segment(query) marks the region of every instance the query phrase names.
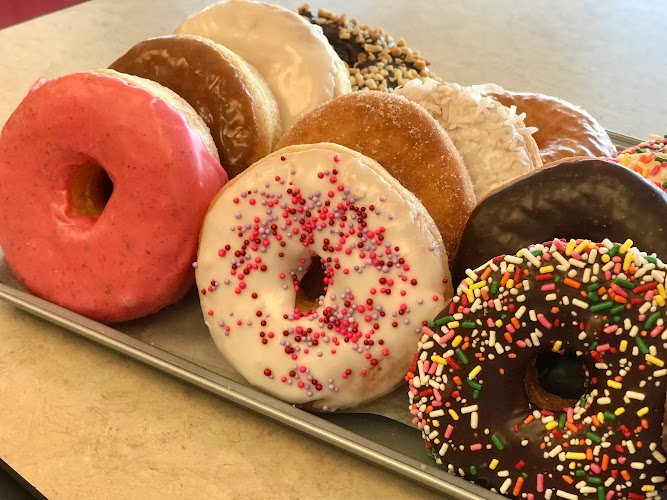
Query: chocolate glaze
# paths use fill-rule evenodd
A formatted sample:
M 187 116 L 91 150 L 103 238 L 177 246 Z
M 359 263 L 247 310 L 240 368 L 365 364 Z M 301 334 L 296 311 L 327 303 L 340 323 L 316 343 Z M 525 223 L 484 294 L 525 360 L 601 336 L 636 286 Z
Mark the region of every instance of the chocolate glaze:
M 215 48 L 196 37 L 173 35 L 149 39 L 138 43 L 109 67 L 120 72 L 150 79 L 176 92 L 194 108 L 209 128 L 219 153 L 222 164 L 229 175 L 230 179 L 258 159 L 255 149 L 259 141 L 257 126 L 254 121 L 253 100 L 244 86 L 239 68 L 227 61 Z
M 502 188 L 483 199 L 475 208 L 465 228 L 459 249 L 454 261 L 452 274 L 456 284 L 465 278 L 465 269 L 479 266 L 496 256 L 516 251 L 538 241 L 542 242 L 560 238 L 587 238 L 597 242 L 607 238 L 615 242 L 623 242 L 630 237 L 635 245 L 648 253 L 654 252 L 662 259 L 667 258 L 667 194 L 652 186 L 634 172 L 612 162 L 595 159 L 582 159 L 562 163 L 535 171 Z
M 320 26 L 333 49 L 351 70 L 351 82 L 354 91 L 366 88 L 373 90 L 391 91 L 408 80 L 426 76 L 439 79 L 428 70 L 429 61 L 423 58 L 418 52 L 405 47 L 404 41 L 395 42 L 392 37 L 379 28 L 371 28 L 365 25 L 361 25 L 354 19 L 348 21 L 346 15 L 337 16 L 323 9 L 318 10 L 317 15 L 312 14 L 310 4 L 305 4 L 298 9 L 298 13 L 312 23 Z M 357 72 L 363 77 L 359 81 L 354 77 Z M 394 70 L 400 70 L 400 77 L 394 76 Z M 387 70 L 389 74 L 383 74 L 381 70 Z M 369 80 L 373 82 L 369 87 Z
M 543 474 L 545 489 L 564 491 L 588 499 L 598 498 L 598 491 L 583 495 L 576 487 L 580 480 L 597 489 L 596 477 L 604 483 L 614 470 L 630 472 L 632 487 L 620 476 L 606 492 L 621 484 L 622 499 L 630 493 L 643 496 L 642 485 L 653 484 L 658 491 L 667 486 L 664 482 L 650 483 L 653 477 L 664 477 L 666 465 L 658 460 L 649 448 L 657 449 L 663 460 L 667 453 L 661 446 L 664 415 L 660 410 L 665 404 L 664 377 L 650 378 L 659 368 L 646 362 L 624 322 L 629 321 L 644 330 L 644 321 L 638 321 L 638 304 L 614 317 L 609 311 L 595 312 L 575 306 L 572 299 L 583 300 L 579 290 L 563 283 L 566 277 L 582 280 L 583 270 L 577 268 L 576 276 L 554 268 L 550 280 L 536 279 L 540 271 L 525 261 L 521 265 L 522 286 L 515 295 L 502 287 L 496 292 L 485 287 L 490 297 L 501 300 L 505 308 L 482 307 L 472 312 L 466 308 L 465 290 L 459 289 L 452 306 L 439 314 L 437 319 L 446 318 L 463 305 L 463 311 L 457 325 L 449 324 L 457 335 L 465 336 L 467 363 L 452 353 L 454 338 L 440 344 L 435 337 L 424 336 L 420 344 L 421 360 L 443 359 L 449 356 L 459 366 L 443 365 L 444 388 L 438 391 L 444 405 L 421 411 L 416 419 L 429 426 L 423 433 L 437 461 L 445 468 L 481 485 L 498 491 L 509 477 L 512 483 L 505 494 L 510 497 L 521 473 L 527 474 L 520 495 L 531 493 L 542 499 L 545 493 L 537 491 L 537 474 Z M 529 396 L 528 385 L 535 385 L 537 377 L 525 378 L 538 355 L 554 350 L 578 355 L 583 362 L 588 400 L 581 418 L 574 420 L 575 427 L 583 422 L 583 427 L 572 433 L 566 425 L 556 429 L 563 437 L 552 435 L 541 415 L 526 424 L 525 419 L 544 408 Z M 612 445 L 600 448 L 594 460 L 553 456 L 547 459 L 542 454 L 566 443 L 561 452 L 582 452 L 597 445 L 589 439 L 589 431 Z M 434 395 L 423 396 L 431 387 L 414 364 L 410 371 L 422 381 L 411 403 L 423 409 L 434 403 Z M 664 336 L 641 336 L 647 349 L 656 349 L 657 355 L 667 360 Z M 507 324 L 521 306 L 527 307 L 511 342 L 502 336 Z M 483 368 L 474 378 L 482 386 L 477 397 L 466 377 L 476 364 Z M 463 414 L 462 407 L 478 404 L 478 428 L 472 429 L 471 414 Z M 591 416 L 613 411 L 624 408 L 624 414 L 607 416 L 602 424 L 590 423 Z M 596 472 L 588 467 L 591 462 L 601 466 L 604 453 L 610 457 L 609 468 Z M 489 343 L 489 330 L 497 330 L 495 337 L 503 348 L 500 355 Z M 428 323 L 432 331 L 444 337 L 450 327 Z M 486 275 L 486 280 L 497 282 L 504 276 L 502 268 Z M 606 382 L 622 373 L 622 388 L 610 388 Z M 600 286 L 609 288 L 611 282 L 602 272 L 596 275 Z M 543 314 L 551 327 L 529 318 L 531 309 L 535 315 Z M 611 325 L 626 326 L 621 334 L 603 331 Z M 641 393 L 646 399 L 625 399 L 626 391 Z M 539 345 L 530 344 L 531 334 L 540 331 Z M 502 450 L 490 443 L 494 434 L 504 446 Z M 554 282 L 555 289 L 541 292 L 541 285 Z M 434 418 L 428 412 L 443 408 L 445 414 Z M 557 422 L 565 413 L 562 408 L 552 414 Z M 649 414 L 641 417 L 636 413 L 644 407 L 650 407 Z M 643 444 L 630 449 L 626 443 L 626 437 L 634 444 L 640 440 Z M 641 471 L 629 465 L 634 462 L 646 464 Z M 629 299 L 644 295 L 627 289 Z M 458 420 L 449 416 L 448 407 L 458 412 Z M 574 482 L 569 486 L 561 475 L 571 475 Z M 553 258 L 549 261 L 541 260 L 540 266 L 559 263 Z M 454 426 L 450 438 L 444 438 L 448 425 Z M 557 300 L 546 300 L 545 296 L 551 293 L 559 295 Z M 477 442 L 483 447 L 475 452 L 469 448 Z M 500 460 L 496 468 L 488 467 L 494 459 Z M 642 418 L 647 419 L 647 429 L 639 425 Z M 604 344 L 608 349 L 596 351 L 596 346 Z M 667 309 L 661 306 L 656 308 L 665 316 Z M 569 469 L 569 462 L 577 462 L 576 469 Z M 554 341 L 562 341 L 562 347 L 555 348 Z M 607 391 L 610 402 L 601 401 Z M 509 471 L 507 476 L 497 475 L 502 470 Z M 627 342 L 627 349 L 620 347 L 623 340 Z M 584 471 L 580 476 L 573 473 L 578 469 Z M 424 343 L 431 340 L 431 345 L 424 349 Z M 444 443 L 448 448 L 440 455 Z M 598 301 L 608 300 L 604 294 Z M 544 451 L 539 445 L 547 442 Z M 477 324 L 471 329 L 469 321 Z M 599 255 L 596 262 L 603 263 Z

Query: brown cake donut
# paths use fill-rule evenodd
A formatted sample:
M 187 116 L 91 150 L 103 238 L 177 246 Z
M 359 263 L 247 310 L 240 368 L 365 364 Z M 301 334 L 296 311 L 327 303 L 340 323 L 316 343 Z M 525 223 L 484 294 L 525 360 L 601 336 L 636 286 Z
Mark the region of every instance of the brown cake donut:
M 282 138 L 277 147 L 324 142 L 339 144 L 359 152 L 377 161 L 405 187 L 417 196 L 433 218 L 441 233 L 450 259 L 455 255 L 466 221 L 475 204 L 472 182 L 460 156 L 446 133 L 429 113 L 418 105 L 398 95 L 379 92 L 354 92 L 329 101 L 302 117 Z
M 271 151 L 280 133 L 279 116 L 276 102 L 268 87 L 257 71 L 236 54 L 222 46 L 202 37 L 186 35 L 172 35 L 148 39 L 135 45 L 125 54 L 112 63 L 110 67 L 117 71 L 155 81 L 177 93 L 195 109 L 209 128 L 220 156 L 220 161 L 231 178 Z
M 497 100 L 502 104 L 509 107 L 515 105 L 518 113 L 526 113 L 525 124 L 529 127 L 536 127 L 538 131 L 533 136 L 538 145 L 543 162 L 546 163 L 573 156 L 602 157 L 616 156 L 616 149 L 603 127 L 585 110 L 560 98 L 534 93 L 508 91 L 495 84 L 485 84 L 472 87 Z

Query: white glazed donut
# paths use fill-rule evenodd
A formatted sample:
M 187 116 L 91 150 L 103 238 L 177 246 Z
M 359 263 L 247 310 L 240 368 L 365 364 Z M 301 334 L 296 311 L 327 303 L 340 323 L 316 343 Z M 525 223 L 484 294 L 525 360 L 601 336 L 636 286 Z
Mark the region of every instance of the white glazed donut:
M 177 28 L 176 33 L 198 35 L 223 45 L 240 56 L 255 67 L 268 84 L 278 104 L 282 124 L 285 131 L 302 115 L 336 96 L 351 92 L 348 69 L 330 45 L 319 26 L 313 25 L 295 12 L 269 3 L 244 0 L 224 0 L 190 16 Z
M 252 384 L 285 401 L 327 411 L 356 406 L 390 392 L 402 381 L 413 358 L 423 318 L 433 318 L 452 294 L 451 284 L 445 279 L 447 263 L 443 242 L 431 217 L 421 204 L 375 161 L 339 145 L 323 144 L 286 147 L 259 161 L 227 184 L 212 204 L 202 226 L 196 273 L 204 319 L 220 351 L 235 369 Z M 299 308 L 299 284 L 314 257 L 320 261 L 326 291 L 317 300 Z
M 532 135 L 537 129 L 526 127 L 523 121 L 525 114 L 516 115 L 516 107 L 508 108 L 471 87 L 465 87 L 452 83 L 440 83 L 428 77 L 422 80 L 415 79 L 398 88 L 395 92 L 423 106 L 443 127 L 462 156 L 471 178 L 477 200 L 481 201 L 484 196 L 512 180 L 542 166 L 538 148 Z

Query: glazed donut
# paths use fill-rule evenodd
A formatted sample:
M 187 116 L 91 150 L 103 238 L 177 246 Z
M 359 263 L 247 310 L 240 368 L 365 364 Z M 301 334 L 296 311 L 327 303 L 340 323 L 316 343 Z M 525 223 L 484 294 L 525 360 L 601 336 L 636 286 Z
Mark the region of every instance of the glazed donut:
M 282 125 L 286 131 L 300 116 L 326 101 L 350 91 L 348 72 L 344 64 L 329 44 L 321 29 L 312 25 L 296 13 L 281 7 L 267 3 L 244 0 L 224 0 L 188 17 L 177 29 L 175 33 L 199 35 L 223 45 L 244 59 L 258 70 L 269 86 L 278 103 Z
M 470 177 L 458 152 L 443 129 L 423 108 L 398 95 L 376 92 L 353 92 L 324 104 L 298 121 L 279 142 L 278 148 L 290 145 L 323 142 L 331 142 L 350 148 L 374 159 L 421 201 L 435 221 L 442 236 L 450 259 L 454 256 L 467 219 L 475 204 L 475 198 Z
M 356 19 L 348 21 L 346 15 L 338 16 L 324 9 L 319 9 L 316 16 L 312 13 L 310 5 L 306 3 L 298 9 L 299 13 L 312 23 L 321 27 L 329 42 L 339 56 L 348 66 L 352 90 L 361 90 L 365 89 L 391 92 L 397 87 L 415 78 L 426 77 L 438 79 L 428 68 L 430 63 L 420 55 L 419 51 L 408 48 L 402 38 L 395 42 L 391 36 L 379 28 L 371 28 L 366 25 L 359 25 Z
M 665 281 L 667 266 L 657 258 L 637 250 L 630 239 L 620 244 L 582 240 L 556 240 L 523 248 L 516 255 L 502 255 L 469 272 L 449 306 L 423 330 L 415 362 L 408 375 L 411 413 L 437 463 L 447 470 L 507 496 L 528 498 L 601 499 L 644 499 L 666 488 L 667 452 L 662 445 L 667 375 L 667 346 Z M 575 363 L 566 370 L 583 381 L 577 393 L 560 395 L 542 386 L 534 366 L 568 357 Z
M 629 170 L 610 161 L 583 158 L 544 167 L 521 178 L 493 193 L 479 203 L 471 215 L 462 237 L 460 249 L 452 266 L 452 274 L 456 283 L 465 278 L 465 270 L 500 255 L 524 248 L 536 241 L 548 241 L 556 237 L 579 238 L 585 235 L 598 242 L 607 237 L 615 241 L 633 240 L 637 246 L 648 252 L 654 252 L 659 256 L 667 255 L 667 194 L 654 187 Z
M 198 113 L 209 128 L 224 167 L 230 179 L 253 163 L 271 152 L 280 134 L 279 118 L 277 104 L 267 85 L 254 68 L 228 49 L 205 38 L 185 35 L 174 35 L 154 38 L 140 42 L 109 66 L 114 70 L 152 80 L 172 90 L 187 101 Z
M 638 173 L 647 180 L 667 193 L 667 134 L 663 137 L 652 135 L 648 141 L 644 141 L 637 145 L 626 149 L 620 152 L 613 160 L 630 169 Z
M 411 80 L 404 86 L 396 90 L 397 93 L 422 106 L 432 115 L 445 130 L 460 153 L 471 177 L 477 199 L 482 199 L 485 195 L 519 176 L 542 166 L 538 148 L 531 135 L 536 129 L 526 127 L 523 122 L 525 114 L 517 115 L 515 107 L 507 108 L 488 96 L 484 96 L 470 87 L 465 87 L 452 83 L 439 83 L 433 79 Z
M 77 73 L 50 80 L 40 79 L 10 117 L 0 136 L 0 244 L 13 274 L 35 295 L 107 324 L 144 316 L 180 299 L 195 282 L 191 262 L 195 258 L 199 228 L 209 203 L 228 178 L 216 158 L 216 149 L 204 123 L 189 105 L 168 89 L 149 81 L 107 70 L 108 73 Z
M 616 149 L 604 128 L 587 112 L 581 108 L 562 99 L 541 94 L 508 91 L 495 84 L 473 85 L 478 91 L 496 99 L 505 106 L 516 106 L 518 113 L 526 113 L 525 122 L 527 126 L 537 128 L 534 138 L 539 148 L 543 162 L 548 163 L 569 157 L 579 156 L 592 157 L 606 157 L 615 156 Z
M 434 223 L 420 202 L 374 161 L 333 143 L 283 148 L 260 161 L 226 185 L 212 204 L 203 224 L 195 273 L 204 317 L 217 346 L 229 363 L 252 384 L 282 400 L 320 410 L 333 410 L 355 406 L 388 393 L 401 382 L 410 363 L 422 324 L 414 321 L 435 314 L 453 294 L 446 277 L 447 267 L 446 253 Z M 298 292 L 305 281 L 318 282 L 309 300 Z M 308 279 L 310 264 L 319 271 Z

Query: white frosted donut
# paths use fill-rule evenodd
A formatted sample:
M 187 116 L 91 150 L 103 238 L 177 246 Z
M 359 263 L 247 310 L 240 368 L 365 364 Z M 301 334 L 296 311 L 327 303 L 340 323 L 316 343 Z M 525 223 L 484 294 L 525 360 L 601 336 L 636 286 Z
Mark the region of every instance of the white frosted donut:
M 525 114 L 517 115 L 515 106 L 508 108 L 471 87 L 465 87 L 452 83 L 440 83 L 428 77 L 422 80 L 415 79 L 398 88 L 395 92 L 423 106 L 443 127 L 460 153 L 469 172 L 477 199 L 480 200 L 490 192 L 518 177 L 542 166 L 538 148 L 532 135 L 537 129 L 526 127 L 523 121 Z
M 447 264 L 444 246 L 434 223 L 419 201 L 374 161 L 334 143 L 286 147 L 260 160 L 225 186 L 211 206 L 201 232 L 196 275 L 205 320 L 221 353 L 250 383 L 287 402 L 327 410 L 356 406 L 390 392 L 402 381 L 413 358 L 423 318 L 433 318 L 444 305 L 444 294 L 450 295 L 451 285 L 445 280 Z M 299 285 L 314 256 L 321 265 L 325 291 L 317 300 L 299 308 Z
M 302 115 L 334 97 L 351 91 L 347 68 L 329 44 L 320 27 L 311 24 L 295 12 L 269 3 L 244 0 L 224 0 L 190 16 L 177 28 L 176 33 L 202 36 L 223 45 L 240 56 L 255 67 L 268 84 L 278 104 L 282 124 L 285 131 Z

